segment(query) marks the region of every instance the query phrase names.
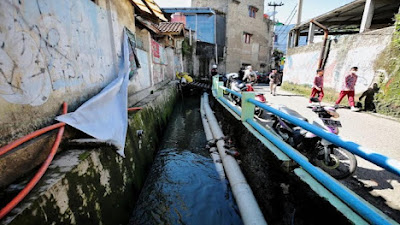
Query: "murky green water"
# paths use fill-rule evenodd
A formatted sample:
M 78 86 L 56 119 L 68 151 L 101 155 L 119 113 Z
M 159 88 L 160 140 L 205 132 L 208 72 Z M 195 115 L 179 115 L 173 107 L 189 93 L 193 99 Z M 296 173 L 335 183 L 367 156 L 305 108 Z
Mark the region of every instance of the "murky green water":
M 209 225 L 242 224 L 238 209 L 231 192 L 225 181 L 221 181 L 207 150 L 205 148 L 206 142 L 199 111 L 200 97 L 191 97 L 177 103 L 165 135 L 163 138 L 161 149 L 158 154 L 144 187 L 130 221 L 130 224 L 194 224 Z

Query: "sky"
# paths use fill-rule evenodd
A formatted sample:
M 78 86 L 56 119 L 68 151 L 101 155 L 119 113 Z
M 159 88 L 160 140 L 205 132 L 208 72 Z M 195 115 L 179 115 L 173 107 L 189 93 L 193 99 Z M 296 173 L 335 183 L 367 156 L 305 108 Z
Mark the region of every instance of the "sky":
M 305 21 L 329 11 L 346 4 L 351 2 L 354 0 L 303 0 L 303 4 L 302 21 Z M 284 5 L 280 7 L 277 7 L 276 20 L 280 22 L 288 24 L 292 24 L 296 22 L 297 15 L 291 16 L 290 17 L 291 13 L 297 4 L 299 0 L 265 0 L 265 7 L 264 11 L 269 14 L 273 12 L 273 7 L 269 7 L 268 4 L 270 2 L 274 2 L 278 3 L 282 2 Z M 191 7 L 191 0 L 154 0 L 160 7 Z M 292 21 L 289 19 L 293 17 Z

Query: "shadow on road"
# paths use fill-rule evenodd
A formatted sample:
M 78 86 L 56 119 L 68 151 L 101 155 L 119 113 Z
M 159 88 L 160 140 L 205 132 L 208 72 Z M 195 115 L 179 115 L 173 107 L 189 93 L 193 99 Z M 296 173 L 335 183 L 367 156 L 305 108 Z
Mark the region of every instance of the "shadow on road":
M 376 193 L 371 193 L 375 190 L 394 190 L 394 186 L 390 183 L 396 181 L 400 183 L 400 177 L 389 172 L 384 170 L 377 170 L 360 167 L 358 167 L 355 174 L 353 176 L 342 181 L 345 185 L 364 199 L 374 206 L 393 219 L 398 222 L 400 222 L 400 209 L 398 205 L 394 205 L 393 203 L 397 203 L 395 199 L 386 199 L 381 196 L 376 196 Z
M 364 185 L 365 188 L 369 189 L 369 191 L 376 190 L 394 189 L 393 184 L 392 186 L 391 182 L 396 181 L 400 184 L 400 177 L 391 173 L 387 171 L 381 170 L 377 170 L 369 169 L 361 167 L 358 167 L 356 171 L 355 175 L 358 180 L 369 180 L 375 185 L 370 185 L 366 186 Z

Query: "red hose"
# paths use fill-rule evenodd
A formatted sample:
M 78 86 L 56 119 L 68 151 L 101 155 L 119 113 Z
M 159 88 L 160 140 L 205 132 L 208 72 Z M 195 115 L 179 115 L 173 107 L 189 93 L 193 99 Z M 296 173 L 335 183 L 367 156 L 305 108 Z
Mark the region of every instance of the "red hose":
M 22 144 L 27 141 L 28 141 L 45 133 L 52 130 L 65 126 L 65 123 L 61 122 L 56 124 L 55 124 L 41 129 L 31 133 L 11 143 L 0 148 L 0 156 L 5 154 L 10 151 L 14 148 Z
M 60 123 L 54 124 L 50 126 L 46 127 L 31 133 L 9 144 L 2 147 L 0 147 L 0 156 L 4 155 L 5 154 L 13 149 L 18 146 L 28 141 L 45 133 L 50 131 L 61 127 L 65 125 L 65 123 L 61 122 Z M 133 107 L 126 109 L 130 112 L 131 111 L 135 111 L 140 110 L 143 108 L 141 107 Z
M 128 108 L 128 112 L 133 111 L 141 110 L 143 108 L 141 107 L 131 107 L 133 108 Z
M 42 165 L 38 171 L 35 175 L 24 188 L 24 189 L 19 192 L 18 195 L 13 198 L 5 207 L 0 210 L 0 220 L 6 216 L 13 208 L 23 200 L 26 196 L 35 186 L 44 174 L 52 161 L 56 153 L 62 138 L 66 124 L 63 122 L 62 122 L 46 127 L 31 133 L 7 145 L 0 148 L 0 157 L 16 147 L 26 142 L 47 132 L 55 129 L 60 128 L 57 134 L 56 139 L 50 152 L 47 158 Z M 67 103 L 63 102 L 63 110 L 62 114 L 67 114 Z M 134 111 L 141 110 L 143 107 L 133 107 L 126 110 L 130 111 Z
M 46 171 L 48 167 L 53 159 L 56 153 L 62 138 L 64 132 L 65 124 L 60 127 L 56 139 L 50 152 L 47 158 L 33 178 L 30 181 L 24 188 L 23 190 L 18 193 L 18 195 L 13 198 L 5 207 L 0 210 L 0 220 L 6 216 L 15 206 L 21 202 L 24 198 L 35 186 Z M 67 114 L 67 103 L 63 102 L 63 114 Z

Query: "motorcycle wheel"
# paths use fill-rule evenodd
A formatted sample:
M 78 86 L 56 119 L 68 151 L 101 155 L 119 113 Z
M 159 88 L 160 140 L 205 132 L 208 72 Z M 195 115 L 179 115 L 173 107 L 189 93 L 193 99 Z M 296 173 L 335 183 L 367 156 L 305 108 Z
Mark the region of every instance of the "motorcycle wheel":
M 348 177 L 352 175 L 355 171 L 357 167 L 357 162 L 355 157 L 353 154 L 342 148 L 335 147 L 331 149 L 331 155 L 330 153 L 331 162 L 327 163 L 326 163 L 324 159 L 319 159 L 315 158 L 314 163 L 319 167 L 336 179 L 343 179 Z
M 255 115 L 259 117 L 263 114 L 263 110 L 256 106 L 254 112 Z
M 240 98 L 236 96 L 232 95 L 234 94 L 229 93 L 228 95 L 228 99 L 234 103 L 236 105 L 240 105 Z
M 275 120 L 272 126 L 273 129 L 276 133 L 277 134 L 282 138 L 282 140 L 289 144 L 293 142 L 292 139 L 292 137 L 287 133 L 282 131 L 280 127 L 279 121 L 277 120 Z

